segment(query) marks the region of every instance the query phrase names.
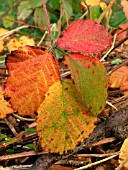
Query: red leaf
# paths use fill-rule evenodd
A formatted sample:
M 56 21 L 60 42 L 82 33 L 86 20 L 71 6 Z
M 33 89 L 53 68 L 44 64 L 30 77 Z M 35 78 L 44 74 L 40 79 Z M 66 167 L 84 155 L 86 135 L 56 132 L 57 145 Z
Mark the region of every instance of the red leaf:
M 85 52 L 89 53 L 100 52 L 105 49 L 110 45 L 112 37 L 104 28 L 104 27 L 92 20 L 80 20 L 73 22 L 67 29 L 62 32 L 57 41 L 59 47 L 76 52 Z
M 13 51 L 12 53 L 7 56 L 7 66 L 9 70 L 10 77 L 7 79 L 5 92 L 8 97 L 11 97 L 10 101 L 14 109 L 18 111 L 20 115 L 24 116 L 27 115 L 34 115 L 34 113 L 38 108 L 44 99 L 44 96 L 47 91 L 52 84 L 60 79 L 58 71 L 58 67 L 55 59 L 53 55 L 47 52 L 49 51 L 45 50 L 40 49 L 42 48 L 31 46 L 26 46 L 24 47 L 20 47 L 17 51 Z

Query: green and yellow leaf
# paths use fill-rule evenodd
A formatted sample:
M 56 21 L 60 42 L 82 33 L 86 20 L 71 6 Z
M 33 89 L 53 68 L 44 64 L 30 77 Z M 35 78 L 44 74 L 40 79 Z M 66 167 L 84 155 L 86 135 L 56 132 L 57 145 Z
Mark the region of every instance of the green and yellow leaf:
M 81 95 L 84 102 L 88 111 L 90 111 L 93 115 L 99 114 L 104 107 L 106 102 L 107 92 L 107 82 L 108 84 L 107 74 L 106 70 L 103 65 L 99 60 L 95 58 L 91 58 L 90 56 L 86 56 L 79 54 L 70 54 L 70 57 L 66 57 L 67 61 L 68 64 L 71 71 L 72 76 L 75 82 L 77 89 Z
M 71 150 L 75 148 L 78 143 L 83 141 L 86 137 L 87 138 L 94 128 L 94 123 L 96 119 L 96 117 L 85 111 L 85 106 L 80 96 L 71 80 L 66 80 L 61 83 L 59 82 L 61 81 L 56 82 L 51 86 L 46 94 L 44 102 L 41 104 L 38 110 L 37 127 L 37 132 L 39 136 L 39 140 L 41 145 L 43 149 L 53 152 L 63 154 L 65 151 L 65 153 L 69 150 Z

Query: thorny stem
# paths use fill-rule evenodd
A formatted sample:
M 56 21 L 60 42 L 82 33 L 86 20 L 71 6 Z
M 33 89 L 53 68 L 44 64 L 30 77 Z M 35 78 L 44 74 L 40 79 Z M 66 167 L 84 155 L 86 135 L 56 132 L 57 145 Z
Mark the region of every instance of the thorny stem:
M 47 27 L 50 37 L 51 46 L 54 47 L 53 41 L 52 34 L 50 27 L 50 23 L 47 10 L 45 2 L 45 0 L 42 0 L 43 7 L 46 20 Z
M 99 24 L 106 13 L 111 7 L 115 1 L 116 0 L 111 0 L 110 3 L 100 16 L 97 20 L 97 24 L 98 22 Z

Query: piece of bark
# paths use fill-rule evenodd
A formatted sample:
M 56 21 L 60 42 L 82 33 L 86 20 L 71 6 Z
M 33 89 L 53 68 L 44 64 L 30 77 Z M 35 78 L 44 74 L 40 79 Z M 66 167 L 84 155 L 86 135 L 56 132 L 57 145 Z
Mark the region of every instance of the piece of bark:
M 48 170 L 48 169 L 51 165 L 57 161 L 61 160 L 59 159 L 64 159 L 68 158 L 79 151 L 85 149 L 83 148 L 91 146 L 91 144 L 105 138 L 111 137 L 115 137 L 119 139 L 119 140 L 123 140 L 127 137 L 128 133 L 128 129 L 126 127 L 128 124 L 128 106 L 125 106 L 127 107 L 121 109 L 110 116 L 107 120 L 103 122 L 98 125 L 97 126 L 89 137 L 90 138 L 85 139 L 83 142 L 67 155 L 62 156 L 62 157 L 58 155 L 51 154 L 43 155 L 37 159 L 37 160 L 29 170 Z

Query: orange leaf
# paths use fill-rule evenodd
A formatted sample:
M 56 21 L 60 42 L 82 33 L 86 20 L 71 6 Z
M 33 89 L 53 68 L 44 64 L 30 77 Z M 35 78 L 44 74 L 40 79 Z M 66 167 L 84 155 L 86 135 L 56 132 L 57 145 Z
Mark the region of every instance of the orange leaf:
M 11 109 L 10 105 L 6 100 L 5 101 L 3 96 L 4 92 L 0 86 L 0 119 L 2 119 L 6 117 L 8 113 L 9 114 L 13 113 L 13 109 Z
M 18 111 L 20 115 L 24 116 L 27 115 L 34 115 L 34 113 L 38 108 L 44 99 L 44 96 L 48 89 L 52 84 L 60 79 L 59 75 L 58 68 L 56 61 L 53 55 L 49 53 L 48 52 L 48 51 L 43 49 L 43 50 L 39 47 L 30 46 L 26 46 L 24 47 L 20 47 L 17 51 L 13 51 L 12 53 L 7 56 L 7 66 L 9 70 L 10 77 L 7 79 L 6 86 L 5 90 L 8 97 L 11 97 L 10 101 L 14 109 Z
M 114 88 L 120 88 L 127 80 L 128 82 L 128 67 L 127 66 L 123 66 L 121 67 L 112 73 L 109 79 L 109 87 Z
M 86 112 L 85 104 L 83 102 L 79 93 L 78 93 L 76 88 L 73 82 L 69 80 L 65 80 L 60 83 L 60 81 L 56 82 L 51 86 L 46 94 L 45 100 L 44 101 L 40 106 L 38 110 L 37 127 L 37 132 L 39 136 L 39 140 L 41 145 L 43 149 L 48 150 L 52 152 L 63 154 L 63 153 L 73 149 L 81 142 L 86 138 L 87 138 L 94 128 L 94 122 L 96 121 L 97 117 L 92 115 L 90 112 Z

